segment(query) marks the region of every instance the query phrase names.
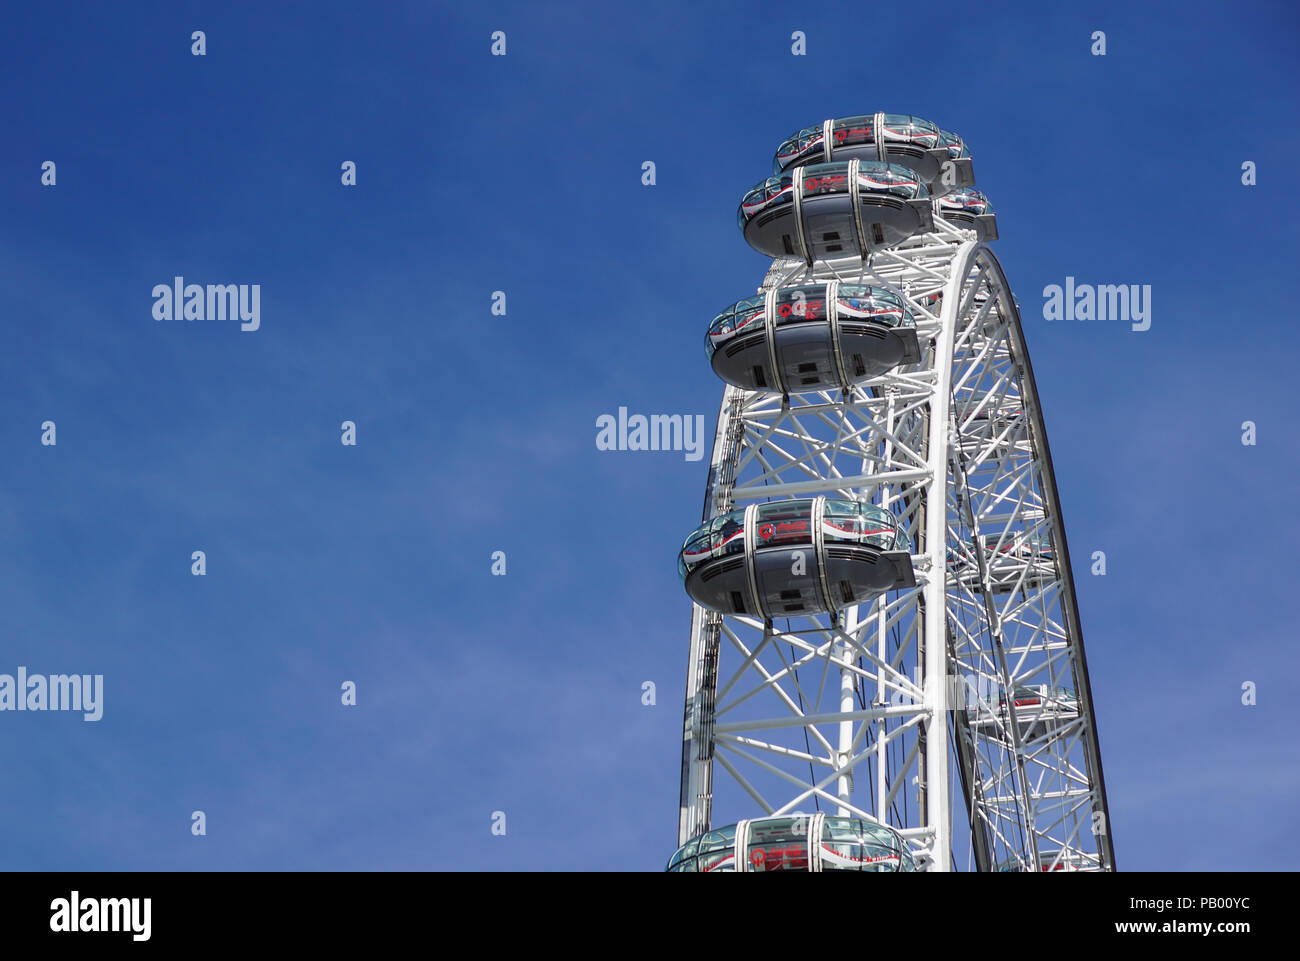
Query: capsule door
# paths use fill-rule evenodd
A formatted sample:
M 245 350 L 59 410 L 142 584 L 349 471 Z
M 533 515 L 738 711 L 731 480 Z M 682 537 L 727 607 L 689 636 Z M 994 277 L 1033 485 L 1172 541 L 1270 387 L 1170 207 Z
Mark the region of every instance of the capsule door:
M 793 616 L 823 611 L 826 607 L 820 592 L 818 561 L 812 538 L 812 501 L 800 500 L 759 505 L 755 517 L 754 573 L 760 600 L 768 617 Z
M 839 387 L 839 375 L 835 363 L 824 285 L 804 285 L 778 290 L 775 299 L 775 353 L 785 389 L 790 392 Z

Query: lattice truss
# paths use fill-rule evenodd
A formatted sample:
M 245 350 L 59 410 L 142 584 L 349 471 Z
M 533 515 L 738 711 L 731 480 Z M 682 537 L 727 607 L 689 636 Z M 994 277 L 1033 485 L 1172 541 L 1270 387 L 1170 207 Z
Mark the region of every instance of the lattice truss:
M 1011 293 L 991 251 L 939 218 L 934 231 L 897 248 L 875 250 L 867 262 L 775 260 L 762 288 L 820 281 L 887 285 L 905 298 L 916 319 L 922 362 L 864 382 L 847 394 L 834 389 L 782 396 L 725 389 L 704 511 L 705 519 L 747 503 L 819 495 L 869 501 L 892 510 L 910 535 L 917 585 L 830 615 L 803 615 L 771 621 L 694 609 L 684 735 L 681 840 L 744 817 L 825 811 L 887 823 L 898 830 L 928 868 L 1112 864 L 1103 824 L 1104 795 L 1098 783 L 1099 760 L 1063 539 L 1042 426 Z M 1049 692 L 1035 707 L 1021 706 L 1014 692 L 1039 684 Z M 942 609 L 941 621 L 927 626 L 928 612 Z M 960 865 L 952 844 L 954 835 L 963 840 Z

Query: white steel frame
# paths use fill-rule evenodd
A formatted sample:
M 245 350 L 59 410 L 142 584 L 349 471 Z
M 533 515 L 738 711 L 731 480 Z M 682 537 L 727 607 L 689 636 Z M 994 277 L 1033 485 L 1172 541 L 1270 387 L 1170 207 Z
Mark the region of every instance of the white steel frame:
M 937 216 L 933 231 L 868 256 L 808 264 L 796 257 L 775 260 L 759 292 L 781 285 L 830 281 L 888 286 L 905 298 L 916 318 L 922 361 L 858 384 L 851 392 L 828 390 L 786 395 L 724 389 L 702 519 L 754 501 L 823 495 L 874 502 L 895 512 L 911 538 L 917 585 L 833 614 L 770 621 L 693 609 L 685 709 L 679 842 L 752 815 L 813 814 L 812 807 L 892 825 L 907 840 L 923 869 L 944 870 L 957 865 L 953 829 L 959 829 L 964 866 L 982 870 L 1082 863 L 1113 870 L 1114 858 L 1081 632 L 1047 441 L 1014 296 L 992 251 L 966 230 Z M 1075 689 L 1076 704 L 1028 713 L 998 704 L 1001 692 L 1039 683 Z M 997 543 L 992 553 L 973 547 L 991 535 Z

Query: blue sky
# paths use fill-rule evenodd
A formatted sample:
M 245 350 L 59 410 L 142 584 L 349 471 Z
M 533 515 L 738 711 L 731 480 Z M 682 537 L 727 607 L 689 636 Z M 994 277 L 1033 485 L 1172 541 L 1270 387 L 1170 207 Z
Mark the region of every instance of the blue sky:
M 789 132 L 825 118 L 883 110 L 917 114 L 964 135 L 999 220 L 997 252 L 1022 303 L 1074 559 L 1120 869 L 1297 869 L 1300 856 L 1300 756 L 1291 733 L 1300 669 L 1293 612 L 1297 457 L 1294 193 L 1285 180 L 1297 154 L 1297 12 L 1286 4 L 952 5 L 891 16 L 856 4 L 668 4 L 635 7 L 480 4 L 51 4 L 10 9 L 0 44 L 6 134 L 0 154 L 0 443 L 0 671 L 103 673 L 105 717 L 0 712 L 0 869 L 659 869 L 674 849 L 689 605 L 675 574 L 675 552 L 698 519 L 707 466 L 676 453 L 597 451 L 595 417 L 615 412 L 703 414 L 711 428 L 722 387 L 703 357 L 703 330 L 717 310 L 754 290 L 768 262 L 737 235 L 734 208 Z M 1065 279 L 1152 285 L 1153 326 L 1042 320 L 1041 290 Z M 244 333 L 235 321 L 154 321 L 151 288 L 179 274 L 189 282 L 261 284 L 261 330 Z M 1087 574 L 1092 550 L 1107 551 L 1108 576 Z M 190 576 L 190 551 L 206 551 L 208 575 Z M 358 707 L 340 706 L 342 681 L 358 684 Z M 790 56 L 791 31 L 807 33 L 808 56 Z M 339 444 L 341 421 L 357 423 L 357 447 Z M 1107 56 L 1089 55 L 1092 31 L 1107 32 Z M 491 291 L 507 292 L 507 316 L 490 315 Z M 207 837 L 190 835 L 192 810 L 207 813 Z M 1240 444 L 1242 421 L 1258 423 L 1258 446 Z M 190 55 L 191 31 L 206 31 L 207 56 Z M 340 185 L 342 161 L 357 163 L 357 187 Z M 44 420 L 57 422 L 57 447 L 39 444 Z M 1245 680 L 1259 684 L 1257 707 L 1239 703 Z M 496 29 L 507 32 L 507 56 L 488 55 Z M 507 552 L 507 576 L 489 574 L 494 550 Z M 1258 164 L 1258 186 L 1240 184 L 1243 161 Z M 507 812 L 507 836 L 490 835 L 494 810 Z M 642 161 L 657 163 L 657 186 L 640 184 Z M 641 705 L 642 681 L 658 684 L 657 706 Z M 40 185 L 43 161 L 57 163 L 57 186 Z

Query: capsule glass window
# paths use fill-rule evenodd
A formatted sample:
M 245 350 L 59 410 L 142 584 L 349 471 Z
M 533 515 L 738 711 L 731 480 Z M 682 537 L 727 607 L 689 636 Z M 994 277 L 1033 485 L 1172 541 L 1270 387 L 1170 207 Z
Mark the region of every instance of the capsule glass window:
M 749 219 L 768 207 L 778 206 L 791 202 L 792 196 L 789 188 L 792 183 L 791 175 L 786 175 L 770 177 L 756 185 L 744 197 L 738 210 L 738 223 L 742 230 Z
M 715 547 L 721 555 L 740 553 L 744 552 L 744 508 L 717 516 L 710 522 L 711 536 Z
M 835 146 L 847 146 L 874 143 L 874 115 L 864 115 L 835 120 L 832 127 L 832 139 Z
M 823 849 L 823 868 L 827 870 L 853 870 L 875 872 L 895 871 L 901 867 L 901 845 L 892 831 L 859 819 L 828 818 L 823 823 L 821 842 Z M 840 856 L 827 858 L 827 854 Z
M 731 851 L 734 847 L 736 825 L 732 824 L 706 833 L 699 838 L 698 853 L 703 854 L 720 850 Z
M 858 179 L 860 187 L 865 187 L 871 190 L 883 191 L 909 199 L 921 196 L 926 196 L 927 192 L 916 175 L 909 169 L 900 165 L 874 161 L 860 163 Z
M 800 817 L 751 822 L 746 857 L 753 871 L 808 870 L 808 847 L 807 843 L 808 819 Z
M 675 853 L 668 866 L 669 871 L 695 871 L 695 856 L 698 850 L 699 842 L 699 836 L 692 839 Z
M 837 313 L 841 320 L 851 319 L 873 322 L 892 327 L 915 327 L 915 321 L 899 296 L 886 288 L 863 285 L 841 284 L 836 293 Z
M 826 319 L 825 286 L 818 284 L 779 288 L 775 298 L 776 325 L 795 324 Z
M 939 145 L 948 149 L 950 159 L 956 159 L 970 156 L 969 152 L 962 138 L 957 134 L 947 131 L 940 130 Z
M 994 213 L 993 206 L 984 194 L 976 189 L 967 187 L 957 191 L 941 199 L 941 204 L 946 207 L 956 207 L 968 214 L 987 214 Z
M 744 509 L 717 516 L 687 537 L 679 555 L 678 572 L 683 581 L 701 563 L 730 554 L 744 552 L 743 523 Z
M 844 163 L 823 163 L 804 166 L 803 197 L 807 198 L 821 195 L 847 192 L 849 188 L 848 181 L 848 165 Z
M 806 842 L 809 823 L 809 817 L 795 817 L 773 818 L 751 821 L 749 829 L 748 842 L 751 847 L 756 843 L 772 841 L 786 841 L 792 839 L 798 839 Z
M 804 128 L 785 140 L 778 148 L 773 163 L 773 172 L 778 173 L 795 164 L 805 156 L 820 147 L 820 141 L 821 126 Z
M 724 828 L 707 833 L 700 838 L 696 862 L 696 871 L 703 872 L 714 868 L 721 862 L 734 855 L 735 825 L 731 825 Z
M 756 514 L 755 528 L 757 535 L 756 548 L 800 546 L 810 545 L 812 541 L 811 518 L 812 502 L 807 500 L 797 500 L 771 503 L 759 505 Z
M 823 506 L 823 538 L 825 542 L 844 542 L 866 544 L 887 550 L 893 550 L 902 538 L 894 515 L 887 510 L 870 504 L 828 499 Z
M 911 143 L 926 148 L 938 146 L 940 132 L 938 127 L 930 122 L 910 115 L 884 114 L 884 138 L 890 141 Z
M 765 315 L 765 296 L 759 295 L 738 302 L 717 315 L 709 326 L 706 336 L 706 350 L 710 357 L 720 343 L 731 338 L 735 334 L 761 329 Z
M 984 540 L 986 550 L 990 552 L 999 552 L 999 543 L 1002 539 L 1001 535 L 997 534 L 985 535 Z M 1014 541 L 1015 534 L 1013 533 L 1007 537 L 1000 550 L 1001 553 L 1008 553 Z

